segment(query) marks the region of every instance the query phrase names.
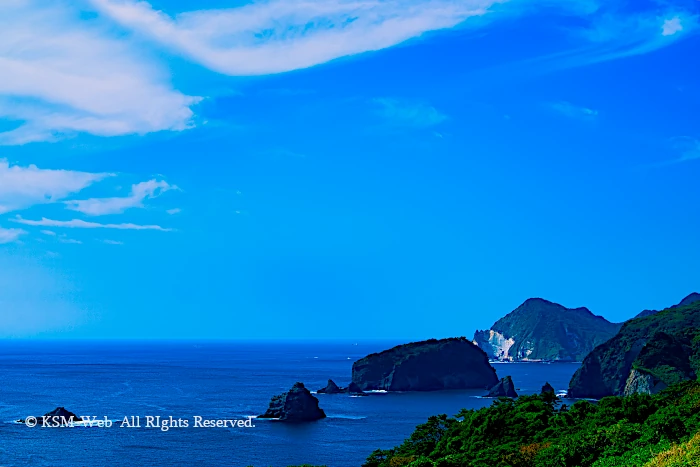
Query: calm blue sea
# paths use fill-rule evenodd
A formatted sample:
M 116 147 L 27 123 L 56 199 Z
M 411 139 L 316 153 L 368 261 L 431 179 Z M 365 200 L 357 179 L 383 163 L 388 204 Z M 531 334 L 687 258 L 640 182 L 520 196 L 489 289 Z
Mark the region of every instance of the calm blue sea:
M 377 394 L 362 398 L 343 395 L 317 395 L 329 418 L 300 426 L 256 419 L 254 428 L 192 428 L 193 416 L 230 419 L 260 414 L 266 410 L 270 397 L 289 389 L 294 382 L 302 380 L 311 391 L 324 386 L 329 377 L 341 386 L 349 383 L 352 363 L 367 354 L 389 348 L 398 342 L 287 343 L 281 342 L 46 342 L 0 341 L 0 466 L 172 465 L 281 467 L 305 463 L 335 467 L 359 466 L 373 449 L 396 446 L 430 415 L 442 413 L 455 414 L 462 408 L 477 408 L 490 404 L 483 391 L 451 391 L 428 393 Z M 558 390 L 565 390 L 578 364 L 526 364 L 495 364 L 499 376 L 511 375 L 521 393 L 535 393 L 547 380 Z M 43 414 L 61 405 L 80 415 L 92 415 L 118 421 L 112 428 L 29 428 L 11 422 L 19 418 Z M 191 428 L 172 428 L 166 432 L 153 428 L 119 428 L 124 416 L 141 416 L 143 422 L 146 415 L 189 419 Z

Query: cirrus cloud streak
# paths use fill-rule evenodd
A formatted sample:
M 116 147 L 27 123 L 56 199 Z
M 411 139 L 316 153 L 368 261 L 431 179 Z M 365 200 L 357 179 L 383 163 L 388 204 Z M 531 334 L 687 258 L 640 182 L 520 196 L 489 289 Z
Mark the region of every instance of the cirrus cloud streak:
M 285 72 L 310 67 L 343 57 L 388 48 L 431 31 L 455 27 L 469 18 L 486 14 L 492 6 L 506 0 L 462 0 L 458 2 L 450 0 L 340 0 L 292 1 L 276 0 L 252 3 L 236 8 L 185 12 L 175 16 L 156 10 L 148 2 L 133 0 L 91 0 L 96 9 L 131 30 L 136 31 L 181 54 L 213 70 L 230 75 L 260 75 Z
M 42 220 L 30 220 L 18 217 L 10 221 L 25 225 L 32 226 L 58 227 L 67 228 L 106 229 L 129 230 L 151 230 L 167 232 L 168 231 L 173 231 L 173 229 L 163 227 L 156 225 L 141 225 L 130 223 L 110 224 L 106 224 L 94 222 L 90 222 L 79 219 L 74 219 L 66 221 L 54 220 L 42 217 Z

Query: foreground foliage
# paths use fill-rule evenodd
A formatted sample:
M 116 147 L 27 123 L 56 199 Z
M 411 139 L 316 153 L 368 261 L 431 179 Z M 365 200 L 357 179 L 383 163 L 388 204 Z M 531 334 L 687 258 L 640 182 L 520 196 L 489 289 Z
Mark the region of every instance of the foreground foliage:
M 606 397 L 597 402 L 582 400 L 568 407 L 552 394 L 523 396 L 515 400 L 506 398 L 497 399 L 490 407 L 475 410 L 463 410 L 454 418 L 441 415 L 432 417 L 399 446 L 389 450 L 376 450 L 370 456 L 362 467 L 660 467 L 700 467 L 700 382 L 688 381 L 676 385 L 654 396 L 637 394 L 625 397 Z

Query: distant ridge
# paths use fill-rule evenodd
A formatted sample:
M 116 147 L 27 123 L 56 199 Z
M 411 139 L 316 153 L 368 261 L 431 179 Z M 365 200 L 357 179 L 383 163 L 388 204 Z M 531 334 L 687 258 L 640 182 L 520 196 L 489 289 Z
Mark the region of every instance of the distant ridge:
M 484 350 L 491 360 L 510 361 L 580 361 L 598 345 L 606 341 L 616 334 L 622 325 L 613 323 L 600 316 L 595 315 L 586 308 L 568 308 L 541 298 L 530 298 L 514 310 L 499 320 L 488 330 L 475 332 L 474 343 Z
M 682 300 L 682 301 L 675 305 L 668 307 L 671 309 L 692 304 L 696 302 L 696 301 L 700 301 L 700 293 L 693 292 Z M 662 310 L 644 310 L 634 317 L 633 319 L 649 316 L 657 313 Z

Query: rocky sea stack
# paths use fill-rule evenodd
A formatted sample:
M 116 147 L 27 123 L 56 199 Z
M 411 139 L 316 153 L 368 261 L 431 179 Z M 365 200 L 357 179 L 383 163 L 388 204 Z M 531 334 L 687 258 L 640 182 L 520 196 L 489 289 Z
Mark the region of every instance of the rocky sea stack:
M 397 346 L 379 353 L 369 355 L 355 362 L 352 371 L 352 381 L 360 390 L 413 391 L 427 391 L 451 389 L 490 388 L 498 382 L 495 370 L 489 363 L 487 355 L 470 341 L 463 337 L 438 340 L 434 339 Z
M 277 419 L 281 421 L 294 422 L 315 421 L 326 417 L 324 411 L 319 408 L 319 401 L 305 387 L 303 383 L 297 381 L 288 392 L 273 397 L 267 410 L 264 414 L 259 416 L 259 418 L 268 418 Z
M 82 418 L 62 407 L 59 407 L 41 416 L 35 417 L 37 425 L 43 425 L 45 422 L 52 425 L 61 425 L 68 424 L 72 422 L 82 422 Z M 25 423 L 24 419 L 17 421 L 21 423 Z
M 317 394 L 344 394 L 348 393 L 353 394 L 364 394 L 362 390 L 356 384 L 351 382 L 347 387 L 339 387 L 333 380 L 329 379 L 326 387 L 316 390 Z
M 600 398 L 612 395 L 627 395 L 637 393 L 653 394 L 673 384 L 687 380 L 695 380 L 700 372 L 700 348 L 697 344 L 700 340 L 700 300 L 690 300 L 698 294 L 693 294 L 678 305 L 656 313 L 627 321 L 613 338 L 593 350 L 584 360 L 582 365 L 572 377 L 568 393 L 569 397 L 578 398 Z
M 615 335 L 620 328 L 621 324 L 612 323 L 584 308 L 569 309 L 541 298 L 533 298 L 527 300 L 512 312 L 499 320 L 488 330 L 475 332 L 474 343 L 484 350 L 491 360 L 508 361 L 581 361 L 589 352 Z
M 329 379 L 327 383 L 326 387 L 320 389 L 316 391 L 319 394 L 338 394 L 345 393 L 346 391 L 338 386 L 337 385 L 333 380 Z
M 519 397 L 515 389 L 511 376 L 506 376 L 500 380 L 497 384 L 490 389 L 488 395 L 485 397 L 507 397 L 514 398 Z
M 551 383 L 546 382 L 545 385 L 542 386 L 540 393 L 541 395 L 550 394 L 555 394 L 555 389 L 549 384 Z

